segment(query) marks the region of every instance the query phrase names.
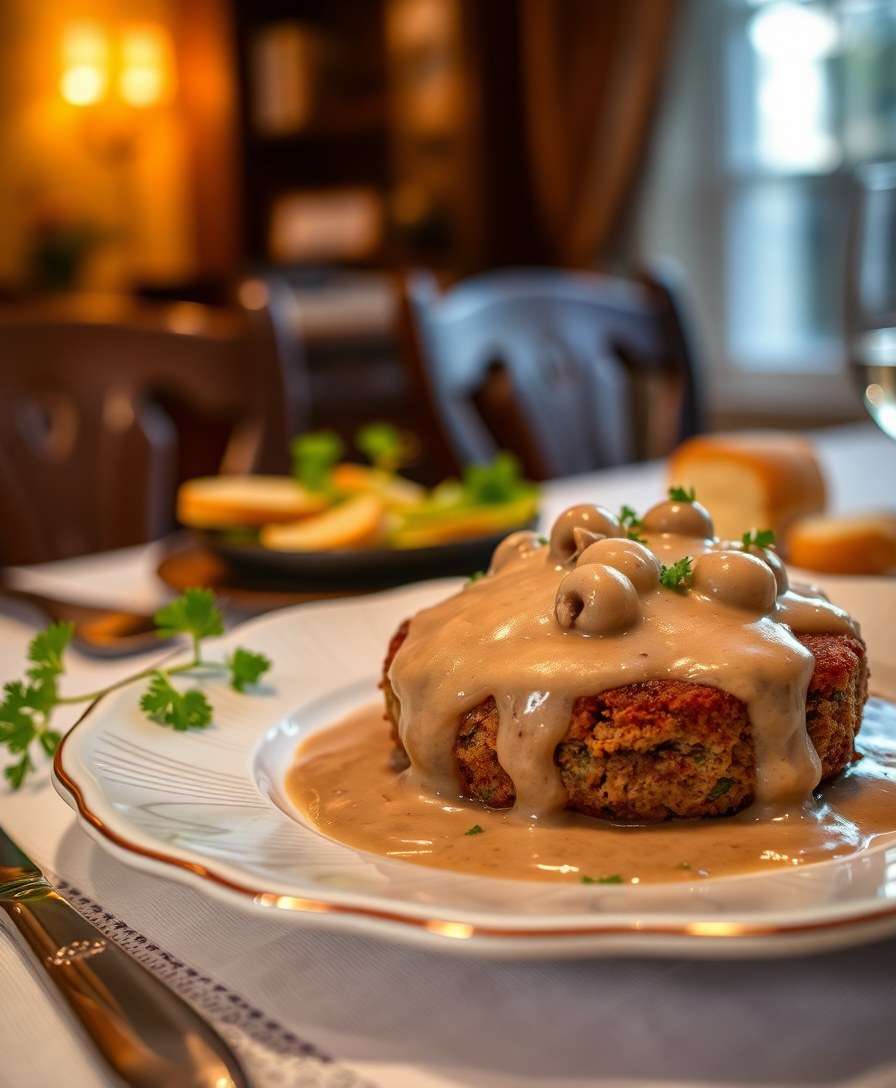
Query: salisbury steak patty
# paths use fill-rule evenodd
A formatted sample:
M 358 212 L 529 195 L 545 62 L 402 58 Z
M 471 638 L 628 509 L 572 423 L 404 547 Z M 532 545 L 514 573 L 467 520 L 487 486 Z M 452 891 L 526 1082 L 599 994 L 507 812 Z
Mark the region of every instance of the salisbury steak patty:
M 752 802 L 756 769 L 746 704 L 714 687 L 676 680 L 650 680 L 578 698 L 574 704 L 569 729 L 554 753 L 572 810 L 599 817 L 645 821 L 729 814 Z M 823 780 L 838 774 L 855 758 L 854 742 L 867 693 L 867 670 L 864 643 L 854 636 L 825 634 L 797 636 L 815 657 L 815 669 L 807 694 L 807 729 L 821 760 Z M 514 785 L 495 755 L 499 713 L 491 696 L 461 717 L 454 748 L 463 794 L 492 807 L 509 807 L 514 801 Z M 389 666 L 408 633 L 409 621 L 404 622 L 391 640 L 383 669 L 382 689 L 399 757 L 404 755 L 397 729 L 399 704 L 388 678 Z

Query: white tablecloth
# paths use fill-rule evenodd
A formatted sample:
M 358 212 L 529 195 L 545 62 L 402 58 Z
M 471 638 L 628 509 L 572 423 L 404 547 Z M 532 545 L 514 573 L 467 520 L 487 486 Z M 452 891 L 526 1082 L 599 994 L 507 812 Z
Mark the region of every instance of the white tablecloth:
M 52 874 L 75 903 L 196 1003 L 240 1047 L 256 1085 L 351 1085 L 370 1082 L 388 1088 L 620 1085 L 807 1085 L 811 1084 L 896 1085 L 896 939 L 861 949 L 815 957 L 739 963 L 635 960 L 564 963 L 493 963 L 417 951 L 351 935 L 305 931 L 221 905 L 182 885 L 136 873 L 93 844 L 52 789 L 45 769 L 17 795 L 0 788 L 0 821 L 32 857 Z M 13 942 L 0 935 L 0 1086 L 12 1088 L 65 1082 L 71 1088 L 94 1088 L 108 1082 Z M 156 549 L 149 547 L 31 569 L 21 579 L 47 591 L 149 609 L 165 598 L 154 576 Z M 870 427 L 851 427 L 818 434 L 835 510 L 896 505 L 896 446 Z M 663 484 L 661 466 L 646 465 L 560 482 L 546 488 L 545 522 L 570 502 L 586 499 L 642 507 L 655 500 Z M 0 613 L 0 681 L 19 676 L 30 627 L 22 618 Z M 109 666 L 72 655 L 68 685 L 78 690 L 134 670 L 134 659 Z M 844 591 L 861 618 L 862 593 L 878 592 L 860 580 L 844 580 Z M 889 630 L 867 631 L 872 646 L 893 645 Z M 65 727 L 77 714 L 59 715 Z

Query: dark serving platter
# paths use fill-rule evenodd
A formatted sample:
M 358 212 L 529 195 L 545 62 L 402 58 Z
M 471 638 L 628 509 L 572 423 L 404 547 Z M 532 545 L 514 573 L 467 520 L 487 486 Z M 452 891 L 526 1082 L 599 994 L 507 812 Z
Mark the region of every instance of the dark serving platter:
M 199 534 L 204 544 L 231 566 L 235 573 L 241 570 L 249 574 L 274 576 L 303 586 L 330 583 L 346 586 L 390 586 L 423 579 L 456 575 L 469 575 L 488 566 L 492 553 L 500 541 L 515 529 L 511 528 L 501 532 L 430 547 L 407 549 L 382 548 L 334 550 L 308 552 L 271 550 L 252 540 L 243 540 L 223 532 L 205 531 Z M 532 528 L 533 523 L 517 528 Z

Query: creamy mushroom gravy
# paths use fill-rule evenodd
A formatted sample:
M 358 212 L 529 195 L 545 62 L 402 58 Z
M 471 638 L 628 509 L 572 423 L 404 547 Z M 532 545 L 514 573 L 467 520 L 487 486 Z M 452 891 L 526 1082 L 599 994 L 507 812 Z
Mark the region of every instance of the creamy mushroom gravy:
M 761 559 L 713 539 L 710 517 L 697 503 L 661 503 L 644 517 L 645 546 L 624 538 L 615 516 L 597 506 L 574 507 L 557 518 L 549 544 L 538 546 L 535 534 L 515 534 L 498 547 L 490 573 L 450 598 L 415 615 L 389 674 L 401 707 L 399 732 L 411 764 L 407 774 L 420 790 L 449 797 L 458 791 L 453 746 L 460 716 L 492 695 L 499 711 L 497 758 L 515 785 L 517 811 L 525 817 L 543 819 L 562 810 L 567 799 L 553 753 L 566 732 L 575 698 L 648 679 L 675 679 L 719 687 L 746 703 L 751 720 L 757 772 L 756 800 L 779 803 L 805 799 L 820 780 L 820 763 L 805 726 L 805 697 L 815 660 L 792 633 L 854 631 L 850 617 L 817 594 L 798 593 L 786 586 L 787 574 L 775 555 Z M 687 555 L 694 557 L 692 585 L 685 593 L 660 585 L 660 562 L 668 566 Z
M 729 868 L 719 857 L 736 855 L 735 868 L 743 866 L 774 823 L 774 850 L 789 859 L 857 847 L 865 833 L 829 806 L 805 807 L 820 779 L 820 762 L 806 731 L 805 700 L 815 660 L 793 633 L 857 633 L 851 617 L 810 587 L 788 587 L 786 571 L 774 552 L 717 541 L 708 513 L 698 503 L 669 501 L 651 508 L 638 527 L 643 543 L 630 540 L 615 515 L 590 503 L 568 509 L 556 520 L 547 545 L 532 533 L 514 533 L 497 548 L 487 575 L 446 600 L 415 615 L 388 674 L 401 706 L 399 732 L 411 764 L 400 777 L 375 774 L 356 760 L 354 746 L 377 745 L 378 730 L 334 731 L 334 761 L 326 756 L 326 737 L 310 741 L 291 780 L 293 794 L 325 831 L 365 848 L 402 857 L 395 844 L 420 842 L 421 854 L 405 851 L 413 860 L 462 869 L 484 853 L 457 841 L 460 823 L 474 815 L 483 828 L 501 829 L 500 843 L 489 848 L 514 875 L 531 871 L 533 834 L 566 871 L 581 870 L 580 859 L 598 853 L 606 867 L 624 862 L 613 850 L 632 850 L 631 830 L 600 834 L 608 825 L 564 813 L 566 795 L 553 754 L 567 730 L 575 698 L 648 679 L 677 679 L 721 688 L 747 704 L 756 761 L 756 805 L 749 815 L 686 825 L 688 838 L 706 857 L 700 867 Z M 491 695 L 498 707 L 497 757 L 515 786 L 516 804 L 509 813 L 494 813 L 460 801 L 453 747 L 460 717 Z M 638 871 L 655 880 L 675 830 L 638 829 Z M 678 589 L 662 584 L 661 569 L 689 555 L 693 568 Z M 376 748 L 365 747 L 366 757 L 384 763 Z M 889 813 L 878 831 L 896 826 Z M 641 854 L 652 843 L 656 861 Z M 848 781 L 864 779 L 860 769 Z
M 806 803 L 764 814 L 752 809 L 736 816 L 644 826 L 616 825 L 570 813 L 548 824 L 522 821 L 507 811 L 488 810 L 475 803 L 422 793 L 395 771 L 391 763 L 391 738 L 379 704 L 315 733 L 301 745 L 285 783 L 290 798 L 311 823 L 326 836 L 372 854 L 442 869 L 495 877 L 577 883 L 584 877 L 636 883 L 679 881 L 788 868 L 853 855 L 873 843 L 896 838 L 896 706 L 878 700 L 870 700 L 859 740 L 863 757 Z

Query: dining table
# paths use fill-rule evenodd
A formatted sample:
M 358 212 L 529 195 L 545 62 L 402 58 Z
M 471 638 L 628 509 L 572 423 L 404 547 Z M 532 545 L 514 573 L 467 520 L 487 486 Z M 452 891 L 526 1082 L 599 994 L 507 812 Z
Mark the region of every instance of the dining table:
M 199 1010 L 232 1043 L 256 1088 L 271 1086 L 417 1088 L 523 1088 L 538 1085 L 583 1086 L 836 1085 L 869 1088 L 896 1086 L 896 938 L 821 954 L 728 958 L 585 958 L 560 962 L 486 959 L 412 947 L 376 937 L 285 923 L 283 919 L 208 897 L 196 887 L 135 870 L 91 839 L 51 785 L 49 765 L 45 761 L 18 792 L 0 784 L 0 822 L 78 910 Z M 15 942 L 0 936 L 0 1086 L 65 1084 L 71 1088 L 98 1088 L 113 1081 Z M 136 610 L 155 610 L 171 595 L 155 573 L 164 544 L 159 543 L 13 571 L 17 583 L 41 592 Z M 896 444 L 866 423 L 812 432 L 828 487 L 829 510 L 842 512 L 896 507 Z M 541 516 L 544 527 L 568 504 L 585 501 L 642 509 L 660 498 L 667 483 L 665 464 L 653 461 L 545 483 Z M 873 599 L 872 628 L 864 631 L 887 671 L 896 663 L 896 578 L 827 577 L 858 617 Z M 35 618 L 5 605 L 0 615 L 0 680 L 20 677 Z M 147 657 L 102 661 L 71 652 L 63 684 L 68 690 L 91 689 L 144 667 Z M 53 725 L 64 731 L 78 717 L 78 708 L 63 707 Z

